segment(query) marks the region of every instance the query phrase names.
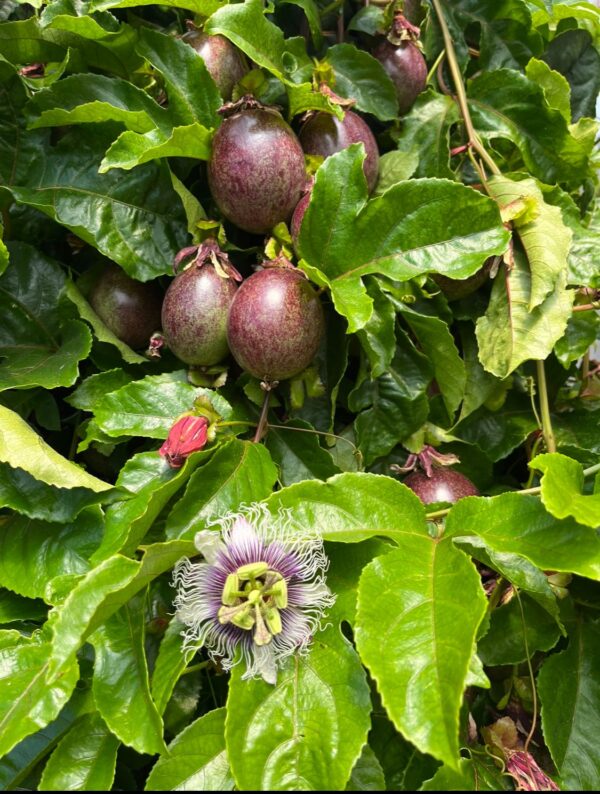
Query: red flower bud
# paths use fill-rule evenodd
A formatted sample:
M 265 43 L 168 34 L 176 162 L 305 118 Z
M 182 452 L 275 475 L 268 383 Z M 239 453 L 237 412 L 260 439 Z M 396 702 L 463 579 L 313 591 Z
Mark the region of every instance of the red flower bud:
M 527 791 L 560 791 L 560 789 L 539 766 L 536 761 L 530 753 L 518 750 L 519 751 L 508 751 L 506 762 L 506 770 L 513 778 L 517 784 L 517 789 Z
M 159 454 L 164 457 L 172 468 L 180 468 L 188 456 L 192 453 L 203 448 L 207 441 L 208 419 L 203 416 L 192 416 L 188 415 L 177 420 L 170 430 L 168 437 L 159 450 Z

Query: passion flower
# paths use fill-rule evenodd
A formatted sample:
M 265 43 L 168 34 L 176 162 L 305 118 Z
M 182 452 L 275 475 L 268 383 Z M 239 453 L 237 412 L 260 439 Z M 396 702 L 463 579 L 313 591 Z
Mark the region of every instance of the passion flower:
M 213 523 L 213 528 L 196 533 L 195 544 L 204 557 L 205 562 L 195 563 L 184 557 L 177 565 L 174 574 L 176 616 L 188 628 L 183 632 L 185 652 L 191 655 L 202 646 L 226 671 L 241 662 L 246 666 L 242 679 L 261 677 L 270 684 L 276 684 L 278 670 L 289 656 L 306 653 L 314 633 L 320 629 L 324 612 L 335 601 L 324 579 L 328 564 L 322 540 L 316 531 L 294 524 L 288 510 L 273 516 L 264 505 L 254 504 L 235 514 L 231 514 Z

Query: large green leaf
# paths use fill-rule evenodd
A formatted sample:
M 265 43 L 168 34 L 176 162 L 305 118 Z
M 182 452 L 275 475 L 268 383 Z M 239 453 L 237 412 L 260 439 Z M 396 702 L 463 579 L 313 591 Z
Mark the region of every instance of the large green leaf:
M 278 674 L 277 684 L 273 686 L 260 680 L 242 681 L 242 665 L 235 667 L 232 674 L 227 705 L 226 732 L 227 750 L 236 785 L 243 790 L 343 790 L 367 737 L 370 721 L 370 697 L 365 673 L 354 650 L 335 624 L 326 631 L 317 633 L 307 657 L 294 655 Z
M 430 361 L 412 345 L 407 336 L 403 334 L 399 341 L 395 356 L 388 371 L 375 380 L 366 380 L 349 395 L 349 406 L 354 411 L 360 411 L 354 423 L 358 444 L 367 465 L 377 458 L 387 454 L 398 444 L 420 428 L 428 416 L 429 404 L 426 394 L 426 389 L 432 375 Z
M 46 257 L 25 243 L 9 243 L 8 248 L 13 265 L 0 278 L 0 310 L 3 320 L 0 330 L 0 390 L 41 386 L 48 389 L 73 385 L 79 374 L 78 363 L 90 353 L 91 336 L 86 326 L 80 322 L 69 318 L 59 307 L 59 298 L 65 286 L 65 276 L 58 263 Z
M 66 77 L 48 88 L 36 93 L 27 106 L 27 111 L 31 128 L 109 121 L 117 121 L 125 125 L 127 129 L 143 133 L 167 123 L 168 111 L 160 106 L 145 92 L 127 81 L 117 78 L 91 74 L 79 74 Z
M 591 34 L 588 30 L 576 29 L 570 29 L 555 37 L 544 54 L 543 59 L 549 64 L 551 68 L 563 74 L 568 81 L 571 88 L 571 94 L 570 98 L 572 115 L 574 122 L 583 116 L 594 117 L 596 100 L 600 89 L 600 58 Z M 598 17 L 594 21 L 597 27 Z
M 178 126 L 166 132 L 158 129 L 142 134 L 130 131 L 123 132 L 119 137 L 110 147 L 100 165 L 99 172 L 104 173 L 114 168 L 129 170 L 141 164 L 164 157 L 187 157 L 197 159 L 206 160 L 210 159 L 212 132 L 197 122 L 186 126 Z
M 168 753 L 161 757 L 153 768 L 146 782 L 146 791 L 170 791 L 174 790 L 195 791 L 229 791 L 233 789 L 234 783 L 230 770 L 226 752 L 224 735 L 226 709 L 220 708 L 206 714 L 196 720 L 179 734 L 168 747 Z
M 495 765 L 491 760 L 486 764 L 481 759 L 485 754 L 473 754 L 471 758 L 461 758 L 456 769 L 444 764 L 429 781 L 428 780 L 420 787 L 419 791 L 491 791 L 510 790 L 507 778 Z
M 454 767 L 459 762 L 459 714 L 477 630 L 486 610 L 486 600 L 478 573 L 467 556 L 448 541 L 436 541 L 426 535 L 418 536 L 397 538 L 398 548 L 375 560 L 366 567 L 360 580 L 355 635 L 358 652 L 376 681 L 384 705 L 390 718 L 402 734 L 419 749 Z
M 169 102 L 168 112 L 172 122 L 178 125 L 185 125 L 197 123 L 207 128 L 218 126 L 220 119 L 216 111 L 223 104 L 219 92 L 207 69 L 203 59 L 198 57 L 193 48 L 180 39 L 143 26 L 140 30 L 137 50 L 163 77 Z
M 186 656 L 183 650 L 183 640 L 182 636 L 185 626 L 174 617 L 169 623 L 162 638 L 152 674 L 151 685 L 151 695 L 159 714 L 163 714 L 173 693 L 174 688 L 187 665 Z
M 362 277 L 373 272 L 403 281 L 428 272 L 440 272 L 454 278 L 463 278 L 476 273 L 487 257 L 504 251 L 509 238 L 502 225 L 495 202 L 475 191 L 457 183 L 444 180 L 406 180 L 369 201 L 362 165 L 364 151 L 361 144 L 356 144 L 326 159 L 317 172 L 311 199 L 304 217 L 299 237 L 299 251 L 309 276 L 330 288 L 337 311 L 349 319 L 349 331 L 355 331 L 365 325 L 372 313 L 372 300 L 366 293 Z M 323 216 L 330 219 L 326 225 L 322 223 Z
M 542 88 L 517 71 L 506 69 L 499 69 L 489 72 L 483 72 L 472 81 L 468 88 L 469 103 L 474 125 L 486 142 L 502 137 L 511 140 L 519 149 L 526 166 L 533 175 L 542 181 L 551 184 L 560 181 L 579 180 L 585 178 L 588 168 L 588 154 L 584 146 L 571 135 L 567 123 L 561 113 L 548 105 Z
M 148 376 L 141 380 L 132 382 L 113 392 L 107 394 L 94 407 L 95 420 L 102 431 L 108 435 L 114 437 L 130 435 L 161 439 L 166 438 L 172 425 L 182 413 L 192 411 L 196 399 L 202 395 L 211 399 L 221 414 L 227 413 L 227 404 L 219 395 L 202 388 L 196 388 L 188 383 L 185 371 L 181 370 L 176 372 Z
M 88 559 L 101 540 L 103 523 L 101 511 L 97 508 L 87 508 L 70 524 L 56 524 L 33 520 L 14 514 L 0 524 L 0 584 L 21 595 L 31 598 L 45 598 L 48 583 L 56 576 L 70 574 L 84 574 L 90 569 Z
M 308 423 L 292 420 L 280 428 L 270 427 L 266 440 L 266 444 L 274 461 L 279 469 L 279 481 L 285 486 L 308 479 L 316 478 L 323 480 L 341 472 L 335 464 L 329 452 L 319 444 L 319 437 L 312 432 L 313 428 Z
M 538 690 L 542 706 L 541 710 L 544 738 L 559 771 L 565 790 L 595 790 L 600 774 L 600 752 L 595 738 L 600 727 L 600 630 L 597 622 L 583 623 L 579 621 L 573 632 L 567 649 L 546 659 L 538 676 Z
M 531 274 L 531 290 L 528 308 L 529 312 L 541 304 L 547 296 L 556 289 L 567 269 L 567 258 L 573 233 L 563 222 L 561 210 L 544 202 L 543 194 L 534 179 L 525 179 L 517 182 L 501 176 L 493 176 L 489 182 L 489 190 L 502 209 L 507 209 L 511 205 L 523 202 L 523 207 L 512 221 L 513 227 L 517 233 L 525 251 Z
M 558 276 L 554 292 L 529 312 L 532 289 L 532 274 L 526 259 L 520 251 L 516 251 L 514 265 L 510 271 L 503 265 L 495 279 L 489 305 L 485 315 L 477 320 L 476 329 L 480 359 L 485 369 L 500 378 L 504 378 L 527 360 L 544 360 L 550 353 L 556 342 L 563 336 L 568 320 L 571 315 L 574 292 L 566 290 L 566 271 Z
M 2 589 L 0 592 L 0 624 L 4 625 L 16 622 L 25 621 L 40 621 L 46 618 L 47 611 L 47 607 L 41 600 L 25 598 L 7 590 Z M 1 774 L 0 776 L 0 785 L 1 783 Z
M 89 635 L 99 627 L 124 604 L 151 581 L 165 571 L 170 569 L 181 557 L 198 553 L 191 542 L 174 541 L 169 543 L 157 543 L 145 548 L 143 557 L 140 562 L 118 555 L 109 558 L 93 569 L 78 582 L 62 604 L 51 613 L 53 633 L 51 666 L 50 673 L 55 678 L 59 677 L 62 670 Z
M 118 263 L 134 278 L 145 281 L 171 271 L 173 258 L 186 242 L 186 225 L 182 205 L 173 188 L 167 167 L 163 164 L 148 163 L 127 174 L 115 172 L 101 175 L 98 170 L 103 154 L 118 132 L 114 124 L 85 128 L 75 128 L 54 147 L 46 150 L 44 158 L 37 158 L 20 185 L 12 190 L 18 202 L 37 208 Z
M 117 485 L 135 492 L 134 496 L 111 505 L 106 512 L 106 523 L 102 543 L 92 556 L 92 561 L 96 564 L 116 553 L 132 554 L 143 539 L 160 512 L 174 495 L 183 487 L 197 467 L 212 455 L 212 450 L 203 450 L 189 456 L 182 467 L 175 469 L 169 466 L 157 452 L 139 453 L 130 458 L 120 472 Z
M 458 121 L 459 115 L 456 103 L 450 96 L 441 95 L 429 90 L 419 96 L 410 112 L 404 116 L 400 135 L 398 139 L 398 150 L 407 153 L 416 152 L 419 164 L 414 172 L 414 177 L 440 177 L 453 179 L 454 175 L 450 168 L 450 144 L 449 137 L 452 126 Z
M 327 51 L 327 63 L 332 67 L 335 77 L 334 91 L 346 99 L 355 99 L 357 109 L 371 114 L 382 121 L 395 119 L 398 113 L 398 103 L 395 87 L 380 62 L 367 52 L 358 49 L 352 44 L 336 44 Z
M 366 276 L 365 281 L 368 296 L 373 300 L 373 311 L 365 326 L 358 331 L 358 337 L 364 350 L 368 357 L 371 369 L 371 377 L 375 379 L 387 372 L 390 367 L 396 351 L 396 312 L 394 304 L 374 276 Z
M 202 466 L 192 475 L 184 495 L 174 506 L 167 519 L 165 531 L 167 538 L 192 540 L 196 532 L 206 527 L 207 521 L 237 510 L 239 506 L 266 498 L 271 492 L 277 479 L 277 470 L 266 447 L 251 442 L 234 439 L 216 452 L 209 462 Z
M 600 527 L 600 492 L 597 486 L 594 494 L 587 495 L 582 494 L 584 481 L 582 464 L 560 453 L 549 453 L 536 456 L 530 463 L 530 467 L 543 473 L 541 480 L 541 498 L 546 508 L 551 514 L 560 519 L 572 516 L 580 523 L 595 528 Z
M 383 712 L 374 712 L 372 716 L 372 727 L 369 738 L 369 744 L 375 752 L 384 771 L 388 791 L 416 791 L 424 780 L 429 779 L 440 764 L 430 755 L 421 753 L 414 745 L 405 740 Z
M 143 596 L 138 596 L 110 617 L 93 635 L 90 639 L 95 651 L 93 686 L 94 698 L 100 713 L 109 728 L 120 740 L 140 753 L 156 754 L 165 751 L 162 719 L 151 697 L 147 662 L 144 647 L 145 605 Z
M 208 16 L 223 5 L 224 0 L 161 0 L 160 4 L 166 7 L 186 9 L 198 14 Z M 91 0 L 90 5 L 91 10 L 103 10 L 117 8 L 125 8 L 152 5 L 156 5 L 156 0 Z
M 68 489 L 54 487 L 34 478 L 24 470 L 0 463 L 0 506 L 10 508 L 30 518 L 62 523 L 72 521 L 85 507 L 108 498 L 107 492 L 96 493 L 82 487 Z
M 15 468 L 20 468 L 39 480 L 49 485 L 67 489 L 84 488 L 97 492 L 109 490 L 112 486 L 89 474 L 82 468 L 62 456 L 53 449 L 16 413 L 0 405 L 0 422 L 2 429 L 0 436 L 0 460 Z
M 110 732 L 99 714 L 95 712 L 84 716 L 74 724 L 70 731 L 61 740 L 49 759 L 44 769 L 39 788 L 44 791 L 107 791 L 111 789 L 114 777 L 119 740 Z
M 369 745 L 365 745 L 361 755 L 355 764 L 349 781 L 346 787 L 346 791 L 382 791 L 386 790 L 385 777 L 381 766 L 374 752 Z
M 451 510 L 446 521 L 446 534 L 459 537 L 480 536 L 493 551 L 517 554 L 527 559 L 540 569 L 576 573 L 596 580 L 600 580 L 600 539 L 593 529 L 578 524 L 571 518 L 560 520 L 549 514 L 537 497 L 515 493 L 507 493 L 491 498 L 469 497 L 458 502 Z
M 333 477 L 324 483 L 314 480 L 298 483 L 274 493 L 266 502 L 271 512 L 275 514 L 281 508 L 289 508 L 295 521 L 301 526 L 313 527 L 325 540 L 349 543 L 355 543 L 380 535 L 397 541 L 405 535 L 422 537 L 427 535 L 424 506 L 413 491 L 390 477 L 365 473 L 344 473 Z
M 547 651 L 555 646 L 561 635 L 555 619 L 540 606 L 523 594 L 519 600 L 515 597 L 508 603 L 493 610 L 491 614 L 490 626 L 484 637 L 479 641 L 477 651 L 484 665 L 491 666 L 517 664 L 525 661 L 537 651 Z
M 64 668 L 61 677 L 51 682 L 48 677 L 50 644 L 31 641 L 0 648 L 0 756 L 4 756 L 22 739 L 44 727 L 54 720 L 71 695 L 79 677 L 79 671 L 77 663 L 74 659 Z

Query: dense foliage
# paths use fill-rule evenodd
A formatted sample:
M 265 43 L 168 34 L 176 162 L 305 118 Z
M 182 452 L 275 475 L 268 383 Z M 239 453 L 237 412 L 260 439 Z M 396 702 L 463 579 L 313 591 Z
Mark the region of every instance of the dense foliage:
M 406 2 L 404 12 L 417 27 L 429 72 L 426 89 L 402 116 L 394 83 L 373 52 L 394 15 L 384 3 L 353 0 L 162 0 L 5 0 L 0 6 L 0 774 L 3 789 L 80 790 L 288 790 L 491 790 L 556 785 L 566 790 L 596 790 L 600 783 L 600 473 L 600 321 L 600 283 L 595 104 L 600 84 L 599 9 L 584 0 L 469 0 Z M 135 281 L 167 290 L 178 251 L 217 238 L 231 265 L 247 280 L 258 263 L 285 254 L 309 277 L 323 306 L 325 331 L 313 365 L 268 393 L 271 411 L 256 432 L 264 401 L 260 383 L 230 359 L 210 367 L 189 367 L 156 340 L 150 357 L 118 338 L 96 292 L 110 261 Z M 278 521 L 282 510 L 325 540 L 328 586 L 336 598 L 306 654 L 289 657 L 273 682 L 244 678 L 244 661 L 228 672 L 202 648 L 191 658 L 182 653 L 182 623 L 174 615 L 173 567 L 184 557 L 198 558 L 193 536 L 216 519 L 256 501 Z M 210 159 L 225 94 L 184 35 L 191 19 L 209 35 L 221 34 L 244 54 L 232 99 L 251 94 L 280 112 L 298 135 L 303 113 L 318 110 L 342 121 L 347 98 L 375 136 L 380 154 L 378 182 L 369 196 L 362 143 L 306 160 L 314 185 L 292 243 L 288 223 L 264 235 L 242 230 L 222 216 L 209 189 L 225 173 Z M 431 447 L 460 459 L 453 468 L 471 479 L 482 495 L 426 506 L 400 479 L 407 457 Z M 189 448 L 157 452 L 182 414 L 197 415 Z M 269 331 L 271 348 L 298 357 L 288 326 Z M 477 275 L 471 294 L 453 294 L 457 281 Z M 267 200 L 281 187 L 276 174 L 261 186 Z

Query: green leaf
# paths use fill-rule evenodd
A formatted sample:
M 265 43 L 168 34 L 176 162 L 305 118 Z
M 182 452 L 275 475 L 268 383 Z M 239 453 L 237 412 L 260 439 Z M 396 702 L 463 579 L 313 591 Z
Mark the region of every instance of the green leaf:
M 336 104 L 326 95 L 314 89 L 312 83 L 306 82 L 298 84 L 290 83 L 286 84 L 286 89 L 289 105 L 288 115 L 290 119 L 307 111 L 312 110 L 318 110 L 333 114 L 342 120 L 344 112 L 340 105 Z
M 571 135 L 566 121 L 560 112 L 550 107 L 545 98 L 543 88 L 515 70 L 499 69 L 494 71 L 482 73 L 471 82 L 468 88 L 469 104 L 474 125 L 481 137 L 488 142 L 500 137 L 512 141 L 519 149 L 528 170 L 536 177 L 545 183 L 552 184 L 558 181 L 577 181 L 585 178 L 588 168 L 586 149 Z
M 4 756 L 24 738 L 44 727 L 54 720 L 71 695 L 79 677 L 78 665 L 74 659 L 64 668 L 61 677 L 51 682 L 48 677 L 50 644 L 31 641 L 6 647 L 0 648 L 0 756 Z
M 174 506 L 167 519 L 165 530 L 166 538 L 192 540 L 196 532 L 206 527 L 209 520 L 238 509 L 241 504 L 262 500 L 270 494 L 277 479 L 277 470 L 266 447 L 251 442 L 234 439 L 216 452 L 209 462 L 202 466 L 192 475 L 184 495 Z
M 81 382 L 79 386 L 65 399 L 67 403 L 78 409 L 86 411 L 92 411 L 94 406 L 98 403 L 105 394 L 115 391 L 132 381 L 133 377 L 122 369 L 113 369 L 98 373 L 90 376 Z
M 46 150 L 44 158 L 37 158 L 19 187 L 13 188 L 13 195 L 18 202 L 36 208 L 69 229 L 79 237 L 122 266 L 129 275 L 138 280 L 145 281 L 171 271 L 173 258 L 186 242 L 186 226 L 181 203 L 172 187 L 166 164 L 146 163 L 129 174 L 116 172 L 100 175 L 98 169 L 104 152 L 116 135 L 116 126 L 110 125 L 98 125 L 93 129 L 75 128 L 54 147 Z
M 421 351 L 431 362 L 435 379 L 438 385 L 449 415 L 451 419 L 462 401 L 466 385 L 466 375 L 465 366 L 460 356 L 452 335 L 448 326 L 444 321 L 435 315 L 419 313 L 406 303 L 397 302 L 397 307 L 417 339 Z
M 192 125 L 196 123 L 207 128 L 217 127 L 220 122 L 217 110 L 223 104 L 219 92 L 206 67 L 204 62 L 188 44 L 180 39 L 143 26 L 139 31 L 138 53 L 148 60 L 163 77 L 169 102 L 168 112 L 171 119 L 178 125 Z
M 528 79 L 542 86 L 547 103 L 550 107 L 558 110 L 568 123 L 571 123 L 570 91 L 570 87 L 566 79 L 559 72 L 552 69 L 543 61 L 532 58 L 527 64 L 525 72 Z
M 165 157 L 188 157 L 196 159 L 206 160 L 210 158 L 211 151 L 212 131 L 197 123 L 176 127 L 167 132 L 156 129 L 143 134 L 127 131 L 121 134 L 117 140 L 111 145 L 100 165 L 99 172 L 104 174 L 114 168 L 129 170 L 141 164 Z
M 600 58 L 591 35 L 587 30 L 577 29 L 572 29 L 564 32 L 554 38 L 543 57 L 550 67 L 563 75 L 567 80 L 571 88 L 571 109 L 573 122 L 584 116 L 595 117 L 595 105 L 600 87 Z M 598 25 L 597 16 L 594 22 Z
M 133 364 L 147 363 L 147 359 L 138 354 L 116 336 L 101 319 L 92 308 L 73 282 L 67 280 L 65 288 L 65 294 L 77 308 L 81 318 L 90 324 L 95 335 L 98 340 L 112 345 L 118 349 L 122 356 L 124 361 Z
M 344 473 L 331 478 L 325 483 L 313 480 L 295 484 L 276 492 L 265 501 L 273 515 L 282 507 L 289 508 L 295 521 L 301 526 L 311 526 L 326 540 L 348 543 L 355 543 L 377 536 L 388 537 L 396 541 L 405 535 L 422 537 L 426 535 L 425 509 L 418 497 L 408 488 L 390 477 L 366 473 Z
M 415 156 L 418 164 L 412 175 L 416 177 L 436 177 L 456 179 L 450 167 L 450 133 L 452 126 L 458 122 L 459 114 L 456 102 L 449 96 L 439 94 L 430 89 L 419 96 L 409 113 L 404 116 L 400 135 L 397 142 L 399 151 Z
M 183 651 L 183 644 L 182 633 L 186 627 L 175 618 L 172 618 L 162 638 L 152 674 L 151 685 L 151 695 L 159 714 L 163 715 L 177 682 L 181 676 L 187 665 L 186 657 Z
M 355 636 L 358 652 L 376 681 L 384 705 L 390 718 L 402 734 L 419 749 L 455 768 L 459 760 L 459 714 L 477 630 L 486 610 L 486 601 L 479 575 L 469 559 L 452 544 L 444 540 L 438 542 L 427 536 L 406 536 L 396 539 L 399 547 L 365 567 L 360 581 Z
M 55 487 L 39 481 L 23 470 L 4 464 L 0 466 L 0 507 L 8 507 L 28 517 L 52 522 L 65 523 L 73 520 L 85 507 L 113 496 L 104 492 L 98 494 L 82 487 L 68 489 Z
M 48 88 L 37 92 L 27 106 L 27 114 L 30 121 L 30 128 L 110 121 L 116 121 L 124 124 L 126 128 L 141 133 L 150 131 L 160 124 L 164 125 L 168 123 L 168 112 L 157 104 L 146 92 L 126 81 L 118 78 L 89 74 L 77 74 L 66 77 Z
M 595 341 L 600 337 L 600 315 L 592 311 L 574 312 L 568 321 L 564 336 L 559 339 L 555 346 L 554 352 L 557 358 L 567 370 L 572 363 L 584 355 Z
M 215 407 L 223 417 L 227 412 L 228 406 L 224 399 L 212 391 L 202 388 L 197 388 L 188 383 L 185 371 L 180 370 L 176 372 L 148 376 L 141 380 L 134 381 L 113 392 L 107 394 L 94 407 L 95 419 L 102 431 L 113 438 L 124 435 L 142 436 L 150 438 L 165 439 L 174 423 L 182 413 L 192 411 L 195 399 L 204 395 L 214 402 Z
M 113 487 L 89 474 L 82 468 L 63 457 L 53 449 L 39 436 L 29 426 L 18 414 L 0 405 L 0 423 L 2 430 L 0 437 L 0 461 L 7 463 L 14 468 L 20 468 L 42 482 L 61 488 L 85 488 L 98 493 Z
M 555 619 L 536 603 L 524 595 L 520 596 L 523 612 L 516 597 L 508 603 L 492 610 L 489 629 L 478 644 L 478 653 L 484 665 L 489 666 L 516 664 L 523 662 L 532 657 L 536 651 L 547 651 L 555 646 L 561 635 Z
M 0 624 L 4 625 L 15 622 L 26 621 L 40 621 L 46 618 L 47 608 L 40 600 L 34 600 L 20 596 L 7 590 L 0 591 Z
M 508 274 L 504 264 L 495 278 L 489 305 L 485 315 L 477 320 L 476 333 L 480 354 L 480 359 L 485 369 L 500 378 L 504 378 L 527 360 L 544 360 L 550 353 L 555 344 L 563 335 L 572 310 L 574 294 L 566 289 L 566 272 L 562 273 L 557 280 L 555 291 L 532 311 L 528 310 L 532 292 L 532 275 L 525 257 L 517 249 L 514 265 Z
M 573 632 L 567 649 L 546 659 L 538 676 L 538 690 L 541 703 L 541 713 L 544 738 L 559 771 L 564 790 L 595 790 L 600 772 L 600 752 L 595 738 L 600 727 L 600 630 L 597 622 L 583 623 L 579 622 Z
M 204 16 L 208 16 L 222 6 L 225 0 L 161 0 L 160 5 L 173 8 L 182 8 Z M 125 8 L 152 5 L 156 5 L 156 0 L 91 0 L 91 11 L 119 8 Z
M 435 775 L 420 787 L 419 791 L 497 791 L 509 789 L 506 777 L 491 761 L 484 763 L 480 760 L 480 755 L 473 754 L 471 758 L 461 758 L 457 769 L 445 765 L 439 768 Z
M 538 428 L 538 424 L 531 407 L 531 401 L 527 398 L 510 392 L 507 399 L 500 409 L 493 410 L 483 405 L 457 424 L 453 429 L 453 434 L 471 444 L 475 444 L 489 459 L 495 462 L 504 458 L 525 441 L 529 434 Z
M 33 520 L 14 514 L 0 524 L 0 584 L 21 595 L 31 598 L 45 598 L 48 584 L 55 576 L 70 574 L 83 574 L 89 570 L 88 558 L 99 544 L 103 526 L 101 511 L 97 508 L 85 508 L 71 524 L 55 524 Z
M 315 0 L 279 0 L 279 5 L 292 4 L 300 7 L 305 13 L 314 47 L 318 50 L 322 46 L 323 37 L 321 29 L 320 10 Z
M 587 451 L 596 456 L 600 453 L 600 434 L 598 430 L 598 424 L 595 420 L 594 415 L 585 410 L 579 410 L 555 416 L 554 421 L 558 444 L 565 449 L 567 455 L 569 447 Z M 597 463 L 597 459 L 593 458 L 592 464 Z
M 346 788 L 347 791 L 385 791 L 386 787 L 384 774 L 376 755 L 369 745 L 365 745 L 361 755 L 356 762 Z
M 358 444 L 367 465 L 377 458 L 387 454 L 399 443 L 416 431 L 426 420 L 429 410 L 426 388 L 431 379 L 430 364 L 426 357 L 414 348 L 408 337 L 403 335 L 399 342 L 395 356 L 389 371 L 376 380 L 365 381 L 350 394 L 349 405 L 352 410 L 361 412 L 356 418 L 354 424 Z
M 567 259 L 573 232 L 563 223 L 561 210 L 544 202 L 543 194 L 535 180 L 525 179 L 517 182 L 501 176 L 493 176 L 489 181 L 490 194 L 496 199 L 503 210 L 514 204 L 523 203 L 523 209 L 512 221 L 525 252 L 531 273 L 531 289 L 528 307 L 529 312 L 541 304 L 547 296 L 553 292 L 561 282 L 567 266 Z
M 388 152 L 380 156 L 378 181 L 373 195 L 380 195 L 398 183 L 411 177 L 416 171 L 419 161 L 419 155 L 413 147 L 405 151 L 394 151 Z
M 139 753 L 155 754 L 165 751 L 162 719 L 151 697 L 148 670 L 144 647 L 145 609 L 144 597 L 139 596 L 110 617 L 90 638 L 95 650 L 93 686 L 94 698 L 100 713 L 110 730 L 125 744 L 132 747 Z
M 372 716 L 372 727 L 369 738 L 369 743 L 375 752 L 384 771 L 388 791 L 416 791 L 423 781 L 431 777 L 439 764 L 432 756 L 420 753 L 415 746 L 404 739 L 397 731 L 384 713 L 374 712 Z
M 365 326 L 358 331 L 358 336 L 370 362 L 371 368 L 371 377 L 375 379 L 387 372 L 393 360 L 396 348 L 396 337 L 395 333 L 396 319 L 395 307 L 390 299 L 384 292 L 375 278 L 366 277 L 367 293 L 373 302 L 373 312 Z
M 109 791 L 113 784 L 119 740 L 110 732 L 99 714 L 96 712 L 82 717 L 61 740 L 45 766 L 39 786 L 42 791 Z
M 189 542 L 176 541 L 168 543 L 158 543 L 145 547 L 143 559 L 139 562 L 119 555 L 115 555 L 94 568 L 76 584 L 63 603 L 51 613 L 53 631 L 52 654 L 50 674 L 55 677 L 59 677 L 63 668 L 90 634 L 94 631 L 131 598 L 151 581 L 165 571 L 170 569 L 181 557 L 196 554 L 195 547 Z
M 307 656 L 294 655 L 279 672 L 276 686 L 272 686 L 261 680 L 242 681 L 243 665 L 236 666 L 232 672 L 227 705 L 226 740 L 229 759 L 237 787 L 243 790 L 343 790 L 366 739 L 370 721 L 370 696 L 365 674 L 355 651 L 335 625 L 317 634 Z M 248 741 L 249 731 L 253 741 Z
M 91 336 L 86 326 L 78 321 L 64 318 L 58 307 L 59 298 L 65 284 L 65 277 L 58 263 L 44 256 L 25 243 L 9 243 L 12 265 L 0 278 L 0 311 L 4 317 L 0 334 L 0 391 L 12 388 L 28 388 L 39 385 L 49 389 L 59 386 L 71 386 L 79 375 L 78 363 L 90 353 Z
M 212 449 L 200 451 L 189 456 L 182 467 L 174 469 L 156 451 L 136 454 L 125 464 L 120 473 L 116 485 L 134 491 L 135 495 L 110 506 L 106 512 L 106 523 L 102 542 L 90 559 L 96 564 L 118 553 L 128 555 L 134 553 L 159 514 L 169 501 L 187 482 L 196 468 L 214 453 Z
M 586 495 L 582 494 L 584 482 L 583 468 L 580 463 L 560 453 L 549 453 L 536 456 L 529 464 L 531 468 L 542 472 L 541 484 L 541 499 L 546 508 L 553 516 L 562 519 L 572 516 L 579 523 L 594 528 L 600 527 L 600 492 L 597 487 L 593 495 Z
M 502 381 L 484 370 L 479 360 L 477 343 L 472 331 L 472 325 L 464 323 L 459 326 L 461 346 L 466 376 L 464 399 L 458 421 L 463 420 L 483 405 L 491 403 L 495 407 L 503 403 L 510 385 L 510 379 Z M 460 436 L 455 427 L 454 432 Z
M 226 751 L 224 734 L 226 709 L 220 708 L 203 715 L 182 731 L 168 747 L 168 753 L 160 758 L 150 773 L 146 782 L 146 791 L 169 791 L 176 790 L 199 791 L 231 791 L 234 787 Z
M 398 101 L 394 85 L 380 62 L 367 52 L 358 49 L 352 44 L 336 44 L 328 50 L 326 62 L 332 67 L 335 77 L 334 91 L 345 98 L 355 100 L 357 109 L 371 114 L 382 121 L 395 119 L 398 114 Z
M 579 525 L 571 518 L 559 520 L 548 514 L 537 497 L 515 493 L 507 493 L 491 498 L 469 497 L 458 502 L 451 510 L 446 520 L 446 535 L 466 538 L 470 535 L 480 536 L 494 552 L 511 553 L 524 557 L 540 569 L 574 573 L 596 580 L 600 579 L 600 539 L 593 529 Z
M 404 281 L 426 272 L 441 272 L 454 278 L 465 278 L 478 270 L 488 256 L 505 251 L 508 232 L 502 227 L 496 203 L 466 186 L 444 180 L 409 180 L 400 183 L 367 202 L 367 188 L 362 168 L 363 146 L 356 144 L 326 160 L 317 171 L 315 185 L 302 223 L 298 245 L 308 275 L 330 288 L 336 310 L 349 319 L 349 333 L 364 327 L 372 312 L 372 300 L 366 293 L 361 277 L 375 272 L 396 280 Z M 326 224 L 321 223 L 323 216 L 332 220 Z
M 312 433 L 313 428 L 308 423 L 296 420 L 288 421 L 285 426 L 280 428 L 271 426 L 266 440 L 266 445 L 279 469 L 279 479 L 283 486 L 287 486 L 300 481 L 314 478 L 324 480 L 340 472 L 339 468 L 335 464 L 329 452 L 319 444 L 319 437 Z M 293 428 L 299 428 L 301 432 L 296 432 Z

